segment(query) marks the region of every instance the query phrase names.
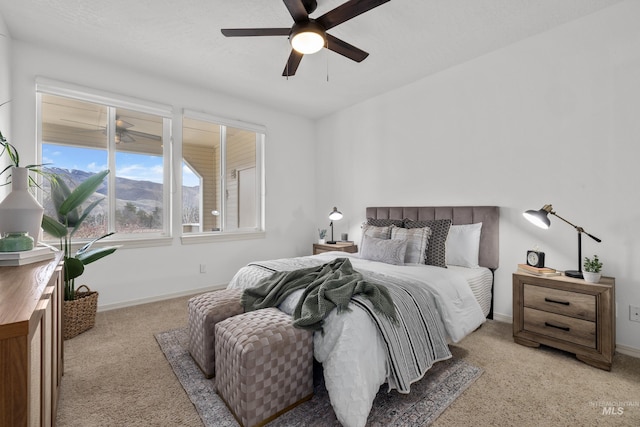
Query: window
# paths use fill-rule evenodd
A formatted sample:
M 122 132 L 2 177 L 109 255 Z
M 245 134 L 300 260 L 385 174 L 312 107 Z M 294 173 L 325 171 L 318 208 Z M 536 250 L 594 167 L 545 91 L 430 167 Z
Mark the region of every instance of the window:
M 263 150 L 265 135 L 263 127 L 213 117 L 199 113 L 185 111 L 183 119 L 182 155 L 183 159 L 182 187 L 183 197 L 183 233 L 228 233 L 259 232 L 264 230 L 263 200 L 264 196 L 263 161 Z
M 50 171 L 62 177 L 72 189 L 89 176 L 105 169 L 111 170 L 103 187 L 98 190 L 89 202 L 102 198 L 102 202 L 92 212 L 77 237 L 86 238 L 96 237 L 110 231 L 115 231 L 120 238 L 153 237 L 169 236 L 170 224 L 169 164 L 170 132 L 171 125 L 170 108 L 154 106 L 71 90 L 38 85 L 39 113 L 39 139 L 42 161 Z M 46 215 L 55 216 L 47 187 L 49 183 L 44 181 L 43 203 Z

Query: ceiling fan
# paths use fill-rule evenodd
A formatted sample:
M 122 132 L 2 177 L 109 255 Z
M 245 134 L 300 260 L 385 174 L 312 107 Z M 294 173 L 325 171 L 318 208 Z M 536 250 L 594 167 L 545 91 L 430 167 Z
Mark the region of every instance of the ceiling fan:
M 350 0 L 317 18 L 308 17 L 317 7 L 317 0 L 283 0 L 294 21 L 292 28 L 256 28 L 234 29 L 221 29 L 222 34 L 227 37 L 270 36 L 288 36 L 292 49 L 282 75 L 287 77 L 294 76 L 304 54 L 315 53 L 324 47 L 357 62 L 362 61 L 370 54 L 350 44 L 327 33 L 326 31 L 340 24 L 387 2 L 391 0 Z
M 138 131 L 130 129 L 135 126 L 134 125 L 121 119 L 116 116 L 115 127 L 115 143 L 126 143 L 135 142 L 136 140 L 134 136 L 157 140 L 161 140 L 161 136 Z M 106 135 L 106 128 L 104 132 Z
M 116 117 L 115 126 L 115 133 L 114 137 L 116 143 L 129 143 L 137 141 L 134 136 L 161 141 L 161 137 L 158 135 L 132 130 L 135 124 L 133 124 L 121 119 L 120 117 Z M 76 123 L 89 126 L 94 126 L 98 128 L 89 132 L 102 131 L 103 136 L 107 134 L 107 130 L 105 126 L 98 126 L 80 121 L 67 119 L 61 119 L 61 121 Z

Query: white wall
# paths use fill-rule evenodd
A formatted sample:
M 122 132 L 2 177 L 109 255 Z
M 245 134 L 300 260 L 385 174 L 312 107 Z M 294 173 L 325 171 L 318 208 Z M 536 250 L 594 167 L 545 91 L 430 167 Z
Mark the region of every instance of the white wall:
M 267 129 L 266 152 L 266 173 L 267 193 L 266 216 L 267 231 L 266 238 L 201 244 L 182 245 L 179 238 L 174 238 L 170 246 L 146 248 L 121 248 L 113 255 L 89 266 L 83 276 L 75 283 L 86 284 L 100 292 L 100 308 L 183 293 L 214 286 L 225 286 L 237 270 L 248 262 L 261 259 L 311 254 L 311 245 L 315 237 L 315 199 L 312 191 L 314 180 L 314 125 L 310 120 L 276 111 L 253 103 L 192 87 L 86 58 L 14 41 L 12 47 L 12 80 L 13 100 L 11 104 L 13 139 L 24 159 L 34 159 L 36 155 L 35 103 L 35 77 L 39 76 L 174 106 L 174 141 L 181 144 L 180 115 L 183 108 L 211 113 L 220 116 L 265 125 Z M 201 274 L 198 267 L 202 263 L 207 264 L 207 274 Z M 179 207 L 177 203 L 173 211 L 180 219 Z
M 440 73 L 329 116 L 318 122 L 317 147 L 317 222 L 322 225 L 332 205 L 340 207 L 346 219 L 336 223 L 336 233 L 347 232 L 357 241 L 366 206 L 419 205 L 497 205 L 501 207 L 500 240 L 500 267 L 496 275 L 494 307 L 497 315 L 512 316 L 511 274 L 524 259 L 526 251 L 538 243 L 547 253 L 547 264 L 558 269 L 577 269 L 577 232 L 553 216 L 550 230 L 537 229 L 522 218 L 521 212 L 552 203 L 557 213 L 603 240 L 600 244 L 583 237 L 583 256 L 597 253 L 604 262 L 604 274 L 616 277 L 617 344 L 640 350 L 640 323 L 629 321 L 629 303 L 640 307 L 640 208 L 638 162 L 640 155 L 640 26 L 636 23 L 640 12 L 640 2 L 629 1 Z

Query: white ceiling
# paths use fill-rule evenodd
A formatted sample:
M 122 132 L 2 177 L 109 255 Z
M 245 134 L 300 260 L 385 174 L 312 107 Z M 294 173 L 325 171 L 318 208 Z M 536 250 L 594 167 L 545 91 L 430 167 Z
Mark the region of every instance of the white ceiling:
M 293 21 L 281 0 L 0 0 L 0 12 L 12 38 L 104 59 L 130 67 L 254 101 L 293 113 L 316 118 L 417 80 L 622 1 L 618 0 L 393 0 L 332 29 L 328 32 L 370 53 L 369 57 L 359 64 L 326 50 L 304 57 L 296 75 L 288 79 L 281 76 L 290 48 L 286 37 L 225 38 L 220 32 L 220 28 L 289 27 Z M 318 0 L 318 8 L 310 17 L 317 17 L 347 0 Z

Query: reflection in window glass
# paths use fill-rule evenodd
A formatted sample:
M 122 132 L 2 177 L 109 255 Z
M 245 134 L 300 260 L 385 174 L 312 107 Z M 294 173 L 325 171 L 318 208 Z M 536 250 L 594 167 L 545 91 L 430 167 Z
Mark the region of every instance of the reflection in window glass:
M 170 122 L 167 117 L 45 93 L 40 93 L 40 109 L 42 162 L 47 164 L 46 168 L 61 177 L 72 189 L 91 175 L 106 169 L 111 171 L 104 184 L 90 199 L 88 203 L 100 198 L 104 199 L 86 220 L 82 232 L 75 235 L 81 238 L 97 237 L 111 230 L 123 235 L 156 233 L 162 235 L 167 233 L 169 212 L 165 212 L 169 196 L 165 182 L 168 177 L 166 172 L 164 134 Z M 48 216 L 56 217 L 48 188 L 49 184 L 45 179 L 43 201 Z M 109 183 L 114 184 L 110 189 Z
M 188 233 L 202 231 L 200 224 L 200 219 L 203 215 L 201 203 L 202 195 L 202 178 L 188 162 L 182 161 L 182 186 L 183 212 L 182 216 L 183 232 Z
M 188 164 L 193 176 L 197 176 L 199 181 L 190 180 L 187 173 L 183 171 L 183 232 L 219 232 L 254 231 L 262 229 L 262 190 L 261 149 L 264 139 L 264 133 L 216 123 L 216 119 L 208 120 L 186 116 L 183 119 L 183 161 Z M 192 220 L 194 215 L 189 215 L 195 205 L 201 208 L 196 226 Z
M 163 190 L 164 170 L 162 136 L 163 126 L 162 117 L 117 108 L 115 124 L 115 143 L 116 153 L 115 160 L 116 182 L 115 190 L 116 206 L 116 233 L 136 233 L 161 232 L 163 227 Z

